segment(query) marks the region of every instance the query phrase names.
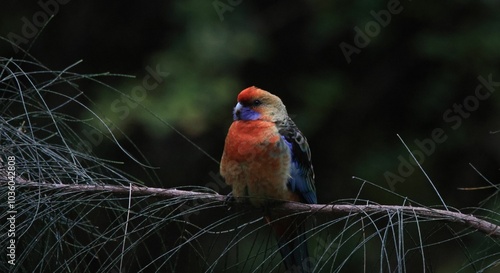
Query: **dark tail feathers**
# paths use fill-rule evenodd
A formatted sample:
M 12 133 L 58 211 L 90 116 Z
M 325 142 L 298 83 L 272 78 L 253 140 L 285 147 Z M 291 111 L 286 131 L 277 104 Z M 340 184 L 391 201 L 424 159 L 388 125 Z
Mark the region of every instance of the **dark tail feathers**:
M 279 248 L 287 273 L 308 273 L 312 272 L 313 266 L 308 250 L 307 245 L 305 231 L 305 224 L 302 219 L 297 219 L 289 218 L 271 222 L 267 216 L 266 219 L 272 227 L 277 237 Z

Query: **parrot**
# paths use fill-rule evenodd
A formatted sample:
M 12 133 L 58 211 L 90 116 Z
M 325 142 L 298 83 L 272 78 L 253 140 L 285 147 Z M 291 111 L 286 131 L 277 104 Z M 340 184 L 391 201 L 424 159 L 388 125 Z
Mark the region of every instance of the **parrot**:
M 272 203 L 278 201 L 290 201 L 311 204 L 317 204 L 314 172 L 311 160 L 311 152 L 306 138 L 288 115 L 285 105 L 279 97 L 252 85 L 240 92 L 237 97 L 237 103 L 233 111 L 233 120 L 226 137 L 220 165 L 220 173 L 226 183 L 232 187 L 232 197 L 238 201 L 247 199 L 255 208 L 266 208 Z M 309 256 L 307 246 L 305 242 L 305 223 L 297 217 L 285 217 L 278 219 L 271 219 L 271 215 L 265 215 L 265 219 L 271 226 L 276 236 L 285 268 L 289 272 L 310 272 L 308 261 Z

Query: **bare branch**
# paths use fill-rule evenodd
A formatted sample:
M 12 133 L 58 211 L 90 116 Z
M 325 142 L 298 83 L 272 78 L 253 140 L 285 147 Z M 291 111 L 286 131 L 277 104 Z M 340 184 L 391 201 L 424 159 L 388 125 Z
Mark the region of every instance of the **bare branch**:
M 303 211 L 308 211 L 317 215 L 322 214 L 342 213 L 357 214 L 361 213 L 365 214 L 372 213 L 384 213 L 391 214 L 399 212 L 405 213 L 409 215 L 416 215 L 428 218 L 456 223 L 460 223 L 491 236 L 500 236 L 500 226 L 479 218 L 473 215 L 469 215 L 458 212 L 422 207 L 390 205 L 360 205 L 346 204 L 324 205 L 318 204 L 314 205 L 299 203 L 293 203 L 289 202 L 273 208 L 274 210 L 278 210 L 280 214 Z
M 308 204 L 292 202 L 284 202 L 277 204 L 271 208 L 273 214 L 286 216 L 286 215 L 303 212 L 318 215 L 346 214 L 393 213 L 402 213 L 438 220 L 462 224 L 466 226 L 477 230 L 490 236 L 500 236 L 500 226 L 474 216 L 452 211 L 422 207 L 390 205 L 377 205 L 373 204 L 365 205 L 341 204 Z M 225 202 L 226 196 L 217 194 L 174 189 L 168 189 L 139 186 L 92 185 L 39 183 L 28 181 L 19 177 L 15 180 L 17 186 L 42 188 L 45 189 L 60 190 L 68 192 L 107 192 L 119 194 L 128 194 L 130 193 L 134 196 L 143 196 L 147 195 L 168 198 L 177 198 L 196 199 L 202 202 Z M 4 180 L 0 179 L 0 185 L 7 183 Z

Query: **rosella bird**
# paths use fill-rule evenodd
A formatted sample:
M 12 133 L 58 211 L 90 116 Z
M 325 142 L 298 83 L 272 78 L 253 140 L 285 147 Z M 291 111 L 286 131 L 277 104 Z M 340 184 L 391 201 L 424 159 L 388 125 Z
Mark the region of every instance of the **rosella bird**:
M 310 149 L 306 139 L 288 115 L 285 107 L 280 98 L 262 89 L 253 86 L 245 89 L 238 94 L 237 103 L 233 112 L 233 122 L 229 129 L 226 139 L 220 167 L 220 172 L 227 184 L 232 186 L 232 196 L 237 200 L 248 199 L 253 206 L 263 208 L 275 200 L 302 202 L 312 204 L 317 203 Z M 295 272 L 308 272 L 308 252 L 305 240 L 305 227 L 303 222 L 291 217 L 285 217 L 275 221 L 267 214 L 266 219 L 276 234 L 286 269 Z

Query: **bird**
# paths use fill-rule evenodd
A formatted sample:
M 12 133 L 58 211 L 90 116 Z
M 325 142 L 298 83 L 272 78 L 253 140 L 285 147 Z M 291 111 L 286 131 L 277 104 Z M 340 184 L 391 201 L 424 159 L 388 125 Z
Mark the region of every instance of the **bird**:
M 311 152 L 306 138 L 288 115 L 285 105 L 279 97 L 255 86 L 250 86 L 239 93 L 237 97 L 237 103 L 233 111 L 233 120 L 226 137 L 220 165 L 220 173 L 226 183 L 232 187 L 231 197 L 238 201 L 247 200 L 256 208 L 266 208 L 275 202 L 288 201 L 316 204 L 317 200 L 315 184 L 315 177 L 311 159 Z M 305 234 L 305 220 L 298 217 L 283 217 L 275 219 L 269 214 L 264 217 L 271 226 L 277 238 L 279 248 L 286 270 L 296 272 L 310 272 L 310 264 L 311 258 L 308 253 Z

